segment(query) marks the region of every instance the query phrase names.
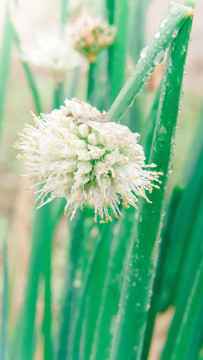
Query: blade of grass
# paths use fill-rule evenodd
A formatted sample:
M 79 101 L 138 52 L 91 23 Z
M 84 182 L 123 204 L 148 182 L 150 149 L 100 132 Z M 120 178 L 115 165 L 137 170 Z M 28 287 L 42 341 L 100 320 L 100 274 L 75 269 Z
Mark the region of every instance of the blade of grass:
M 7 246 L 6 241 L 4 241 L 3 250 L 3 290 L 2 309 L 1 332 L 0 351 L 0 359 L 2 360 L 6 360 L 7 358 L 7 347 L 8 343 L 7 338 L 7 330 L 8 310 L 8 299 L 9 301 L 8 292 L 8 263 Z
M 148 46 L 146 51 L 146 55 L 139 60 L 138 64 L 136 69 L 127 81 L 118 95 L 108 112 L 108 118 L 112 121 L 118 122 L 123 116 L 125 112 L 132 102 L 133 100 L 152 73 L 156 63 L 157 56 L 162 56 L 167 47 L 172 40 L 174 35 L 182 26 L 186 20 L 190 16 L 192 9 L 175 3 L 171 3 L 161 23 L 162 25 L 157 28 L 156 32 L 154 37 Z
M 172 41 L 168 53 L 166 66 L 159 107 L 157 117 L 155 131 L 150 156 L 150 162 L 156 163 L 159 170 L 163 171 L 162 184 L 159 190 L 154 190 L 150 198 L 152 205 L 142 201 L 139 211 L 139 215 L 137 229 L 130 248 L 128 258 L 128 263 L 122 288 L 118 315 L 112 344 L 110 360 L 140 358 L 141 354 L 149 304 L 156 260 L 156 250 L 160 234 L 160 228 L 165 190 L 167 181 L 173 138 L 176 126 L 184 67 L 188 44 L 192 21 L 193 14 L 192 10 L 186 9 L 189 17 L 179 32 L 178 37 Z
M 4 26 L 3 35 L 3 39 L 1 47 L 0 60 L 0 80 L 1 78 L 0 85 L 0 133 L 1 135 L 3 117 L 6 94 L 9 76 L 10 63 L 11 59 L 12 41 L 12 30 L 10 21 L 10 17 L 8 7 L 6 9 L 6 13 Z

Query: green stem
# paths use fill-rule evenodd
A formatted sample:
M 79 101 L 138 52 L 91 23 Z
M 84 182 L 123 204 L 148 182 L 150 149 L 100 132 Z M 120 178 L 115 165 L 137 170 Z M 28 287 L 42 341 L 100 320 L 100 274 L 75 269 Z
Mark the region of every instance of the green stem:
M 33 101 L 35 105 L 37 113 L 40 114 L 42 111 L 41 101 L 40 99 L 39 92 L 38 92 L 34 77 L 30 68 L 27 62 L 23 61 L 22 60 L 22 65 L 27 79 L 30 90 L 32 95 Z M 13 37 L 14 37 L 14 41 L 16 44 L 17 48 L 20 54 L 21 49 L 20 48 L 20 40 L 17 33 L 14 28 L 15 27 L 12 27 Z
M 89 68 L 88 85 L 87 96 L 87 100 L 90 104 L 94 105 L 94 97 L 95 81 L 95 73 L 96 63 L 91 63 L 89 64 Z
M 43 253 L 45 254 L 43 264 L 43 272 L 45 280 L 45 302 L 44 315 L 43 324 L 44 344 L 44 360 L 53 360 L 53 348 L 51 331 L 52 321 L 52 317 L 51 302 L 52 298 L 51 289 L 51 255 L 52 251 L 53 231 L 52 225 L 50 219 L 51 203 L 50 207 L 45 209 L 45 217 L 46 221 L 45 229 L 45 235 L 43 239 L 44 245 Z
M 61 23 L 62 25 L 66 25 L 68 16 L 68 0 L 61 0 Z
M 194 281 L 194 284 L 191 291 L 190 296 L 188 297 L 186 306 L 184 311 L 182 315 L 181 321 L 178 327 L 178 333 L 173 347 L 170 347 L 170 342 L 167 341 L 163 354 L 161 358 L 163 360 L 167 359 L 168 360 L 172 360 L 187 359 L 188 351 L 190 344 L 190 340 L 192 336 L 194 328 L 195 328 L 196 322 L 201 315 L 202 305 L 203 281 L 203 262 L 202 258 L 198 267 Z
M 171 202 L 169 208 L 167 212 L 167 219 L 165 228 L 162 235 L 163 239 L 161 243 L 156 271 L 156 274 L 153 286 L 153 293 L 151 298 L 150 307 L 147 320 L 147 325 L 145 333 L 142 355 L 141 359 L 146 360 L 148 357 L 154 326 L 156 316 L 160 309 L 161 298 L 162 292 L 161 292 L 163 284 L 164 279 L 165 267 L 165 261 L 169 253 L 171 245 L 171 237 L 167 235 L 169 234 L 171 229 L 171 224 L 176 216 L 177 214 L 177 207 L 179 203 L 182 196 L 183 190 L 179 188 L 175 188 L 171 198 Z M 162 308 L 161 308 L 161 311 L 167 310 Z
M 146 163 L 148 163 L 149 159 L 152 142 L 153 140 L 154 130 L 156 122 L 156 117 L 158 109 L 160 97 L 161 88 L 161 84 L 155 96 L 154 102 L 149 115 L 146 121 L 146 123 L 144 123 L 143 132 L 141 138 L 141 144 L 143 147 L 145 151 Z
M 3 115 L 4 111 L 4 107 L 6 94 L 8 82 L 10 65 L 11 56 L 12 44 L 12 29 L 10 21 L 10 17 L 8 7 L 6 10 L 6 15 L 3 33 L 3 40 L 1 48 L 0 61 L 0 80 L 1 78 L 0 85 L 0 132 L 1 134 Z
M 150 0 L 141 0 L 143 1 L 137 0 L 131 0 L 131 15 L 130 19 L 131 23 L 130 30 L 131 38 L 129 44 L 129 51 L 135 64 L 138 60 L 139 59 L 141 50 L 144 48 L 145 44 L 146 22 L 147 15 L 147 11 Z
M 159 240 L 163 205 L 173 140 L 176 126 L 184 67 L 191 27 L 192 19 L 188 18 L 178 35 L 172 42 L 168 52 L 166 65 L 155 129 L 150 158 L 150 162 L 156 163 L 159 170 L 163 171 L 162 184 L 159 190 L 154 190 L 150 198 L 152 204 L 142 201 L 139 211 L 138 222 L 136 232 L 131 244 L 121 294 L 118 317 L 114 331 L 110 360 L 131 359 L 140 359 L 150 299 L 156 261 L 156 256 L 157 240 Z M 192 16 L 191 9 L 189 14 Z M 179 6 L 177 10 L 179 15 Z
M 74 282 L 76 275 L 81 249 L 81 241 L 83 240 L 84 224 L 84 214 L 80 212 L 76 217 L 73 224 L 71 224 L 71 235 L 70 252 L 65 282 L 64 296 L 61 311 L 61 315 L 59 333 L 59 342 L 57 356 L 57 360 L 66 360 L 70 355 L 69 342 L 71 329 L 71 325 L 73 325 L 74 314 L 73 313 L 73 305 L 76 300 L 76 294 L 77 290 L 74 286 Z
M 56 225 L 57 218 L 56 216 L 52 224 L 51 220 L 52 214 L 52 209 L 56 203 L 52 202 L 49 206 L 45 208 L 46 214 L 46 223 L 42 226 L 45 228 L 44 249 L 45 258 L 43 271 L 44 275 L 45 283 L 45 306 L 43 323 L 44 345 L 44 359 L 49 360 L 53 359 L 53 350 L 51 330 L 52 326 L 52 317 L 51 304 L 52 300 L 51 287 L 51 261 L 52 251 L 53 233 L 54 229 L 53 224 Z M 57 83 L 54 92 L 54 96 L 53 109 L 60 108 L 61 102 L 64 95 L 63 91 L 64 87 L 63 83 Z
M 8 309 L 8 261 L 7 246 L 6 241 L 4 241 L 3 250 L 3 291 L 2 308 L 2 312 L 1 331 L 0 352 L 0 359 L 2 360 L 6 360 L 7 358 L 7 329 Z
M 51 205 L 49 204 L 36 211 L 33 227 L 32 242 L 28 272 L 27 284 L 26 288 L 24 304 L 23 306 L 22 323 L 21 321 L 22 327 L 21 328 L 22 334 L 18 359 L 23 360 L 32 360 L 34 357 L 34 327 L 36 311 L 36 305 L 38 294 L 38 290 L 40 275 L 43 270 L 43 252 L 44 240 L 46 239 L 48 231 L 46 225 L 50 226 L 47 222 L 47 208 Z
M 101 255 L 100 255 L 106 247 L 106 243 L 108 239 L 108 226 L 106 226 L 105 231 L 105 236 L 100 235 L 96 240 L 96 242 L 93 253 L 87 268 L 85 276 L 82 297 L 80 303 L 77 319 L 75 331 L 74 335 L 73 348 L 72 359 L 83 359 L 84 355 L 84 351 L 85 343 L 84 345 L 83 326 L 84 320 L 86 316 L 86 310 L 88 295 L 91 289 L 91 285 L 94 278 L 94 274 L 97 267 L 97 263 Z
M 156 32 L 154 37 L 148 46 L 146 55 L 139 60 L 138 64 L 136 69 L 127 81 L 112 105 L 108 112 L 108 118 L 112 121 L 116 122 L 120 120 L 131 103 L 141 88 L 145 83 L 152 73 L 157 61 L 157 55 L 162 58 L 162 55 L 173 38 L 173 34 L 180 29 L 188 17 L 193 15 L 193 10 L 184 6 L 175 3 L 171 3 L 162 21 L 162 27 L 159 26 Z
M 59 109 L 62 104 L 62 103 L 64 99 L 64 84 L 63 82 L 59 82 L 55 84 L 54 92 L 53 107 L 55 109 Z
M 202 221 L 203 209 L 203 196 L 201 196 L 200 207 L 199 212 L 195 220 L 195 226 L 193 231 L 193 235 L 190 240 L 185 259 L 185 264 L 183 264 L 183 268 L 185 271 L 180 282 L 179 296 L 176 303 L 176 311 L 169 332 L 162 358 L 165 359 L 178 359 L 176 351 L 179 355 L 182 348 L 183 358 L 187 358 L 187 352 L 190 346 L 190 341 L 189 341 L 192 336 L 193 329 L 195 326 L 196 320 L 194 314 L 191 318 L 186 321 L 184 319 L 187 313 L 187 302 L 190 297 L 190 292 L 193 287 L 196 271 L 199 264 L 203 257 L 203 246 L 202 239 L 203 225 Z M 186 326 L 187 331 L 184 330 L 184 334 L 183 336 L 181 327 Z M 201 307 L 202 299 L 200 295 L 200 302 L 199 306 Z M 196 310 L 198 312 L 198 305 Z M 201 311 L 197 315 L 198 317 Z M 191 326 L 190 331 L 189 329 L 190 325 Z M 187 336 L 187 339 L 183 339 Z M 180 344 L 178 339 L 180 338 Z M 188 324 L 188 320 L 190 324 Z
M 110 57 L 111 64 L 109 69 L 110 71 L 110 100 L 112 104 L 119 92 L 123 85 L 125 80 L 126 64 L 127 39 L 128 35 L 128 20 L 129 4 L 129 0 L 124 1 L 122 0 L 115 1 L 114 16 L 114 24 L 116 27 L 117 31 L 114 43 L 111 49 L 111 59 Z
M 114 319 L 117 313 L 118 309 L 120 291 L 122 282 L 123 270 L 125 256 L 133 230 L 135 214 L 135 209 L 131 208 L 124 212 L 126 219 L 124 224 L 121 218 L 114 226 L 118 229 L 115 234 L 113 234 L 111 241 L 110 253 L 104 286 L 103 288 L 101 304 L 96 326 L 95 327 L 95 331 L 93 343 L 93 347 L 90 360 L 95 360 L 100 358 L 100 354 L 102 354 L 102 360 L 108 360 L 109 358 L 110 346 L 112 338 L 112 319 Z
M 108 19 L 109 24 L 112 25 L 114 22 L 114 14 L 115 4 L 115 0 L 106 0 L 107 13 Z

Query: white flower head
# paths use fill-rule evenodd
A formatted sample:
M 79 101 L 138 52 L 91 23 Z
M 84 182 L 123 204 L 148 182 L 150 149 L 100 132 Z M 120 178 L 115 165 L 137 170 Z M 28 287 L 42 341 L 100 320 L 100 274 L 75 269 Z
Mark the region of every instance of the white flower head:
M 55 26 L 49 26 L 40 31 L 37 36 L 32 42 L 27 44 L 23 44 L 21 48 L 21 58 L 37 67 L 50 71 L 54 76 L 59 77 L 64 75 L 67 71 L 71 70 L 76 67 L 80 66 L 84 59 L 81 54 L 74 49 L 70 37 L 66 34 L 61 35 L 60 29 Z
M 116 33 L 115 27 L 110 25 L 100 17 L 95 15 L 93 11 L 87 7 L 83 7 L 72 20 L 71 25 L 71 31 L 70 31 L 73 41 L 75 49 L 79 51 L 87 57 L 90 63 L 96 62 L 96 56 L 103 48 L 107 48 L 113 43 Z
M 108 121 L 105 112 L 101 113 L 95 108 L 87 103 L 73 99 L 65 101 L 65 106 L 48 114 L 42 114 L 41 117 L 34 116 L 36 128 L 27 124 L 21 135 L 20 142 L 15 146 L 23 152 L 19 157 L 24 159 L 28 174 L 37 178 L 42 185 L 37 191 L 38 195 L 37 201 L 41 200 L 41 206 L 57 197 L 65 197 L 67 201 L 65 211 L 70 213 L 72 219 L 78 208 L 83 209 L 88 203 L 94 205 L 95 221 L 99 215 L 100 222 L 112 221 L 111 212 L 117 217 L 121 214 L 119 206 L 121 202 L 126 207 L 132 206 L 137 207 L 138 198 L 143 197 L 149 202 L 146 191 L 152 192 L 153 187 L 159 187 L 155 184 L 160 182 L 158 178 L 161 173 L 151 170 L 155 165 L 145 165 L 145 158 L 142 146 L 137 143 L 139 134 L 130 132 L 128 127 Z

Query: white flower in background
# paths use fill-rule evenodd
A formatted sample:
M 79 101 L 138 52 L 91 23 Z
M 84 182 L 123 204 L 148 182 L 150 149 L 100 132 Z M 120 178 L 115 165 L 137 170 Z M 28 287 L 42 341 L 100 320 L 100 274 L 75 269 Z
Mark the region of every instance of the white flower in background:
M 87 57 L 90 63 L 96 62 L 96 56 L 103 48 L 107 48 L 113 43 L 116 33 L 115 27 L 110 25 L 100 17 L 95 15 L 89 8 L 83 7 L 80 12 L 76 13 L 77 15 L 72 19 L 71 24 L 70 31 L 73 41 L 75 49 L 79 51 Z
M 122 215 L 119 208 L 121 201 L 124 207 L 136 206 L 139 197 L 143 197 L 149 201 L 145 191 L 151 192 L 153 187 L 159 187 L 154 183 L 159 182 L 158 178 L 161 173 L 151 170 L 155 165 L 145 165 L 145 158 L 142 146 L 137 143 L 138 133 L 133 133 L 125 126 L 108 121 L 105 111 L 102 115 L 98 110 L 87 103 L 74 99 L 65 101 L 65 106 L 61 106 L 60 110 L 55 110 L 48 114 L 42 114 L 41 117 L 34 116 L 36 128 L 27 124 L 21 135 L 20 142 L 15 145 L 23 154 L 18 156 L 24 160 L 27 170 L 27 175 L 36 176 L 42 185 L 37 191 L 38 195 L 37 201 L 41 200 L 39 207 L 57 197 L 65 197 L 67 201 L 65 212 L 69 212 L 72 219 L 78 208 L 82 209 L 88 203 L 94 205 L 95 221 L 100 217 L 100 222 L 112 220 L 110 215 L 112 211 L 115 216 Z
M 21 58 L 37 67 L 45 69 L 49 71 L 57 77 L 61 77 L 68 71 L 81 65 L 84 59 L 73 47 L 71 39 L 65 34 L 63 36 L 60 32 L 60 29 L 54 26 L 50 27 L 44 28 L 33 41 L 27 44 L 23 44 L 21 48 Z

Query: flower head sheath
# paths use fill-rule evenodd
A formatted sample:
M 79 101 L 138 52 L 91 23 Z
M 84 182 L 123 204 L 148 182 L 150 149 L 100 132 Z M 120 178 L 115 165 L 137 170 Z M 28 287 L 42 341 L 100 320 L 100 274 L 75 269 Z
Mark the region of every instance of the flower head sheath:
M 87 103 L 74 99 L 65 101 L 65 106 L 48 114 L 42 114 L 41 117 L 34 116 L 36 127 L 27 125 L 20 136 L 20 141 L 15 146 L 23 152 L 18 156 L 24 160 L 27 170 L 27 175 L 38 178 L 42 186 L 37 191 L 38 195 L 37 200 L 41 206 L 57 197 L 65 197 L 67 202 L 65 208 L 65 213 L 69 212 L 72 220 L 78 208 L 82 209 L 88 203 L 94 205 L 95 221 L 99 215 L 100 222 L 111 220 L 111 212 L 117 217 L 121 214 L 119 206 L 121 202 L 125 208 L 131 206 L 137 207 L 138 198 L 142 197 L 149 201 L 146 192 L 151 192 L 154 187 L 159 187 L 155 184 L 160 182 L 158 178 L 160 174 L 152 169 L 155 165 L 145 165 L 145 157 L 142 146 L 138 144 L 138 134 L 130 131 L 128 127 L 108 121 L 105 112 L 101 113 L 95 108 Z

